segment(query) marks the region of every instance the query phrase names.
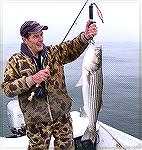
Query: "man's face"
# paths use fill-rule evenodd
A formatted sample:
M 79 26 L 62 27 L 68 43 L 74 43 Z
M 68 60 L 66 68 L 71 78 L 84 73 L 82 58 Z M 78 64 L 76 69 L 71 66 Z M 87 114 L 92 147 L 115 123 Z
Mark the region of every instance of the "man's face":
M 28 38 L 24 38 L 23 42 L 24 40 L 24 42 L 28 47 L 31 52 L 36 56 L 40 50 L 41 51 L 43 48 L 43 31 L 38 31 L 40 32 L 36 32 L 32 33 L 34 32 L 30 33 L 30 34 Z

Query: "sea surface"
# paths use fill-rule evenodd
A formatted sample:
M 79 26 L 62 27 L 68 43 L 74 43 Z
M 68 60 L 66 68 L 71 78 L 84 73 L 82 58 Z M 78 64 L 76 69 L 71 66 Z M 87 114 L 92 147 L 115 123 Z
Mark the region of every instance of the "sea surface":
M 142 139 L 142 130 L 141 119 L 140 114 L 142 113 L 140 110 L 141 107 L 140 102 L 140 50 L 139 43 L 127 42 L 108 42 L 110 43 L 104 42 L 106 43 L 95 43 L 98 45 L 102 45 L 103 49 L 103 87 L 104 85 L 103 94 L 103 106 L 101 111 L 99 115 L 99 120 L 106 124 L 140 139 Z M 65 65 L 65 69 L 66 81 L 69 94 L 73 100 L 72 105 L 72 110 L 79 110 L 83 105 L 83 101 L 81 87 L 75 87 L 76 83 L 77 83 L 81 76 L 81 69 L 84 52 L 78 59 L 71 63 Z M 0 136 L 9 136 L 12 134 L 9 129 L 8 122 L 6 107 L 8 102 L 13 99 L 7 97 L 3 94 L 0 88 Z M 3 57 L 0 62 L 1 66 L 1 77 L 4 70 L 5 65 L 8 58 L 19 49 L 19 44 L 7 44 L 2 46 L 3 48 Z M 13 98 L 17 100 L 17 97 Z

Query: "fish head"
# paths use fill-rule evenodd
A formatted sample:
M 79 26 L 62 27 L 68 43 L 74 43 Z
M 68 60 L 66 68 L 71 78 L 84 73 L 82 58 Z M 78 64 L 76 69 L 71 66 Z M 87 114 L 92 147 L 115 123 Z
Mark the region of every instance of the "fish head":
M 99 69 L 99 65 L 100 67 L 102 63 L 102 47 L 100 46 L 96 46 L 92 44 L 90 45 L 89 45 L 86 51 L 83 61 L 83 68 L 87 71 L 91 73 L 93 73 Z

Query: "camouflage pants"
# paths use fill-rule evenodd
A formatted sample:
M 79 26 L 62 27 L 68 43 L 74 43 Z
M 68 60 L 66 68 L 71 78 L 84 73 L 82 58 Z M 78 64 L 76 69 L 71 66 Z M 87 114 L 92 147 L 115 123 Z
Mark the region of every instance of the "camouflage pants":
M 71 118 L 70 114 L 67 114 L 57 119 L 50 123 L 45 122 L 39 123 L 32 125 L 27 125 L 26 128 L 26 133 L 29 139 L 29 145 L 28 150 L 48 150 L 49 148 L 50 143 L 51 135 L 53 135 L 55 139 L 54 142 L 54 150 L 74 150 L 73 134 Z

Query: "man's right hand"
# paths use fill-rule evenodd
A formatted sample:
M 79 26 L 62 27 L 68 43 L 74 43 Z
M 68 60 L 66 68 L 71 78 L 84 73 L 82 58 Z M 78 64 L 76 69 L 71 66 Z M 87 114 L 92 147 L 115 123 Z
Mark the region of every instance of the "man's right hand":
M 32 78 L 34 82 L 39 84 L 47 79 L 48 76 L 50 76 L 50 71 L 49 67 L 46 67 L 46 69 L 41 70 L 32 76 Z

